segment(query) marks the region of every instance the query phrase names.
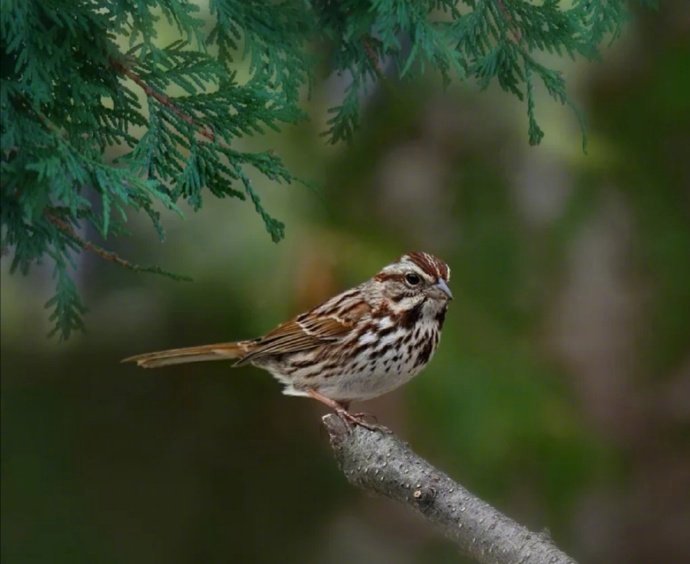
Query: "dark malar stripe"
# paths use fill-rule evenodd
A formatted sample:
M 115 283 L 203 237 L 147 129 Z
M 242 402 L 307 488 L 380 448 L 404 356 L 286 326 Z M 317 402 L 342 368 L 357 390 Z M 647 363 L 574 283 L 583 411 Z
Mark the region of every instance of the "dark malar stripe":
M 444 307 L 444 308 L 439 311 L 436 316 L 436 320 L 438 324 L 438 329 L 441 330 L 444 324 L 445 318 L 447 312 L 447 308 Z
M 410 309 L 402 313 L 400 319 L 400 325 L 408 329 L 412 328 L 419 320 L 421 316 L 423 307 L 425 300 L 422 300 L 417 304 Z

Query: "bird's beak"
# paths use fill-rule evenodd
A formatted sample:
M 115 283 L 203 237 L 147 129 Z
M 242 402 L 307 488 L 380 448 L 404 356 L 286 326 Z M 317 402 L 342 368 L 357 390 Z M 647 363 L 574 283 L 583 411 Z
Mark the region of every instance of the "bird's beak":
M 453 295 L 451 291 L 446 282 L 442 279 L 439 279 L 434 287 L 439 289 L 449 300 L 453 300 Z

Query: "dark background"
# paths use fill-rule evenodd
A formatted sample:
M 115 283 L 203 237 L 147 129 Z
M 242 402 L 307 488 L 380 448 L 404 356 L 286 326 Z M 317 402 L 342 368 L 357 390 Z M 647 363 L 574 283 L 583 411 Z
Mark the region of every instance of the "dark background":
M 547 527 L 560 546 L 583 562 L 688 562 L 690 556 L 690 11 L 686 0 L 676 0 L 655 11 L 641 11 L 600 63 L 564 63 L 571 91 L 589 119 L 589 153 L 581 153 L 578 127 L 570 111 L 544 98 L 536 109 L 547 135 L 541 147 L 527 146 L 525 108 L 498 90 L 480 94 L 471 85 L 442 92 L 435 78 L 371 94 L 355 144 L 330 147 L 319 134 L 344 85 L 338 78 L 325 82 L 307 103 L 312 122 L 255 142 L 275 149 L 317 189 L 261 184 L 266 207 L 287 223 L 287 241 L 274 246 L 248 204 L 209 200 L 200 213 L 167 218 L 168 238 L 162 246 L 143 218 L 132 219 L 133 237 L 118 242 L 117 251 L 136 262 L 153 263 L 195 277 L 191 284 L 123 271 L 90 255 L 80 258 L 79 284 L 90 308 L 87 333 L 63 344 L 46 339 L 50 268 L 39 269 L 27 278 L 8 275 L 8 257 L 2 258 L 2 555 L 4 562 L 310 562 L 441 563 L 458 561 L 457 550 L 406 509 L 351 489 L 337 469 L 318 419 L 323 407 L 307 400 L 284 397 L 266 372 L 219 363 L 146 371 L 118 364 L 122 357 L 149 350 L 256 336 L 290 316 L 367 277 L 409 249 L 433 251 L 451 264 L 454 299 L 438 355 L 423 374 L 404 388 L 365 405 L 424 456 L 492 504 L 535 531 Z

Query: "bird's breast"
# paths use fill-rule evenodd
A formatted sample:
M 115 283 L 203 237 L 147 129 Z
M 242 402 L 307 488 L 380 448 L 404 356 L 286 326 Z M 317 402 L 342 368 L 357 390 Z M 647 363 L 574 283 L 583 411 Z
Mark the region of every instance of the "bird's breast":
M 433 356 L 439 341 L 438 323 L 420 321 L 412 327 L 404 327 L 384 318 L 371 327 L 342 342 L 340 347 L 329 344 L 307 351 L 300 352 L 282 360 L 271 372 L 282 381 L 289 381 L 292 388 L 298 390 L 310 387 L 335 400 L 365 400 L 384 394 L 404 384 L 420 372 Z

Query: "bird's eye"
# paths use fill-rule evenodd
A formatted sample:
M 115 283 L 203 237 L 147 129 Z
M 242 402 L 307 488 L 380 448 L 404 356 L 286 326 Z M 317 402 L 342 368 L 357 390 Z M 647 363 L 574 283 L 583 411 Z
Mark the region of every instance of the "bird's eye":
M 408 284 L 412 286 L 416 286 L 417 285 L 421 282 L 421 278 L 416 274 L 412 273 L 409 273 L 405 275 L 405 279 Z

